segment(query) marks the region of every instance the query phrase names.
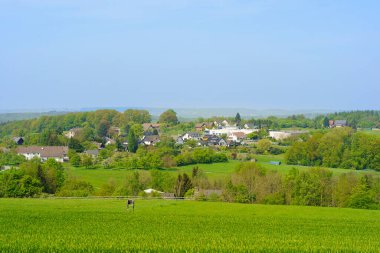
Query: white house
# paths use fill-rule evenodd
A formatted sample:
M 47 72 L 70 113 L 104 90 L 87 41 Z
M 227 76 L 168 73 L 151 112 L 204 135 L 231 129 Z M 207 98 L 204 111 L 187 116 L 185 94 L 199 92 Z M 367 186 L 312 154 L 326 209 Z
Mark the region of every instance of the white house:
M 225 127 L 227 128 L 217 129 L 212 129 L 207 132 L 211 135 L 223 136 L 221 135 L 227 135 L 227 137 L 228 137 L 233 134 L 237 132 L 240 132 L 245 134 L 245 135 L 249 134 L 253 132 L 257 132 L 260 130 L 258 129 L 240 129 L 237 127 Z
M 68 161 L 68 147 L 64 146 L 30 146 L 28 147 L 21 147 L 17 148 L 17 153 L 24 156 L 28 160 L 30 160 L 36 157 L 40 158 L 42 160 L 40 161 L 45 161 L 50 158 L 54 159 L 58 162 L 61 162 Z
M 269 136 L 274 139 L 277 140 L 283 140 L 293 136 L 296 136 L 302 134 L 307 133 L 307 131 L 295 130 L 288 130 L 284 131 L 269 131 Z
M 201 140 L 201 135 L 198 133 L 194 132 L 191 132 L 184 134 L 182 137 L 183 140 Z
M 83 129 L 81 128 L 76 127 L 78 128 L 73 128 L 68 131 L 63 135 L 69 139 L 74 137 Z

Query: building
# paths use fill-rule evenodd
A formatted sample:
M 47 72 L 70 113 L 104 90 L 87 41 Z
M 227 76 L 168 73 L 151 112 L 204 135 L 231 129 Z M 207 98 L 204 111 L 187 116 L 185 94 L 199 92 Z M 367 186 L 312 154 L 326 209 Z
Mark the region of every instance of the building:
M 160 129 L 160 124 L 158 123 L 144 123 L 143 126 L 143 131 L 145 132 L 152 131 L 156 129 L 158 132 Z
M 347 126 L 347 120 L 329 120 L 329 126 L 330 128 L 339 127 L 343 127 Z
M 307 131 L 295 130 L 288 130 L 284 131 L 269 131 L 269 136 L 274 139 L 277 140 L 282 140 L 286 139 L 290 137 L 296 136 L 307 133 Z
M 112 126 L 111 128 L 110 126 L 109 132 L 108 130 L 110 136 L 120 136 L 121 134 L 121 129 L 118 127 Z
M 116 141 L 114 139 L 107 137 L 105 137 L 104 141 L 105 139 L 105 146 L 112 145 L 112 144 L 116 144 Z
M 182 139 L 185 140 L 201 140 L 201 135 L 199 133 L 195 132 L 189 132 L 191 133 L 187 133 L 182 136 Z
M 243 134 L 247 135 L 253 132 L 257 132 L 260 130 L 258 129 L 239 129 L 238 127 L 234 126 L 232 127 L 228 127 L 220 129 L 213 129 L 206 131 L 207 134 L 221 136 L 226 135 L 228 138 L 231 134 L 232 135 L 237 132 L 243 133 Z
M 72 138 L 79 134 L 82 130 L 82 128 L 81 128 L 75 127 L 77 128 L 73 128 L 68 131 L 63 135 L 68 138 Z
M 182 137 L 182 136 L 180 136 L 176 138 L 176 144 L 181 145 L 185 144 L 184 143 L 184 141 Z
M 147 136 L 144 136 L 141 141 L 141 143 L 148 146 L 153 145 L 154 145 L 160 141 L 160 137 L 157 135 L 151 135 Z
M 94 158 L 96 158 L 99 154 L 99 149 L 94 149 L 92 150 L 88 150 L 84 151 L 85 154 L 90 155 Z
M 347 126 L 347 121 L 345 120 L 335 120 L 334 126 L 337 127 L 343 127 Z
M 13 140 L 16 144 L 17 145 L 21 145 L 25 142 L 24 141 L 23 137 L 14 137 Z
M 27 147 L 21 147 L 17 148 L 17 153 L 24 156 L 28 160 L 30 160 L 36 157 L 40 158 L 42 160 L 40 161 L 45 161 L 50 158 L 54 159 L 58 162 L 61 162 L 68 161 L 68 147 L 66 146 L 29 146 Z
M 236 142 L 239 142 L 245 139 L 246 138 L 246 134 L 243 132 L 235 132 L 231 133 L 228 137 L 228 141 L 229 140 Z

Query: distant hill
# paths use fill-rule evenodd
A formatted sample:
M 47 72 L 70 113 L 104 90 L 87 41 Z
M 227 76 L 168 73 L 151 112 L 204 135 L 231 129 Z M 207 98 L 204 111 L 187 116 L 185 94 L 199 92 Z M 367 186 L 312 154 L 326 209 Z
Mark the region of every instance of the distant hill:
M 292 110 L 270 109 L 264 109 L 262 110 L 258 109 L 236 108 L 175 108 L 174 106 L 173 110 L 177 112 L 178 116 L 184 121 L 187 119 L 195 119 L 201 117 L 206 118 L 210 118 L 214 116 L 227 117 L 234 117 L 238 111 L 242 118 L 248 119 L 253 118 L 264 118 L 269 116 L 284 117 L 295 115 L 303 114 L 306 118 L 313 118 L 319 115 L 323 114 L 332 113 L 336 111 L 330 110 Z M 128 109 L 141 109 L 148 110 L 153 117 L 158 116 L 163 112 L 170 108 L 161 108 L 139 107 L 111 107 L 106 109 L 113 109 L 119 111 L 124 111 Z M 83 108 L 79 111 L 94 111 L 100 109 L 104 109 L 106 108 Z
M 41 116 L 47 116 L 62 115 L 68 113 L 66 112 L 51 111 L 49 112 L 44 112 L 38 113 L 34 112 L 16 113 L 1 113 L 0 116 L 0 123 L 4 123 L 5 122 L 22 120 L 31 119 L 37 118 Z

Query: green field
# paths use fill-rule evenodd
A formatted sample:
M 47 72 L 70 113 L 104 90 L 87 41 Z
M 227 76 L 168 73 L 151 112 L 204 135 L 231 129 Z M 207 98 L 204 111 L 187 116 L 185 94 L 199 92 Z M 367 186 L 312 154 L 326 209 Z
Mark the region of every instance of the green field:
M 0 199 L 0 252 L 201 252 L 241 252 L 245 251 L 288 252 L 332 251 L 337 252 L 378 252 L 380 248 L 380 211 L 311 207 L 257 205 L 168 200 L 137 200 L 134 212 L 125 209 L 125 200 L 105 199 Z
M 67 166 L 69 173 L 91 183 L 96 189 L 100 188 L 104 184 L 108 182 L 111 178 L 117 182 L 123 182 L 129 172 L 130 174 L 132 170 L 122 169 L 106 169 L 102 168 L 92 169 L 87 169 L 83 167 L 77 168 Z M 223 180 L 230 174 L 235 171 L 236 167 L 241 161 L 231 160 L 229 162 L 223 163 L 189 165 L 167 169 L 162 169 L 162 171 L 176 175 L 184 172 L 191 174 L 193 168 L 196 166 L 203 170 L 210 180 Z M 306 166 L 290 165 L 285 164 L 283 155 L 256 155 L 257 160 L 258 163 L 269 170 L 274 170 L 285 173 L 294 168 L 301 170 L 307 170 L 311 168 Z M 351 170 L 335 168 L 331 168 L 334 174 L 338 174 L 350 172 Z M 273 165 L 268 163 L 271 161 L 281 161 L 282 165 Z M 374 171 L 352 171 L 356 173 L 379 173 Z

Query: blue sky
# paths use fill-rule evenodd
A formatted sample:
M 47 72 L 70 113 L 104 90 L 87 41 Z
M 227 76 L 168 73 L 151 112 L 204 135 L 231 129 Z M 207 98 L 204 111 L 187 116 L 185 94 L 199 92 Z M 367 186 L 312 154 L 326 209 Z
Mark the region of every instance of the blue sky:
M 380 1 L 328 0 L 193 0 L 141 0 L 137 1 L 119 0 L 0 0 L 0 110 L 15 109 L 68 108 L 124 106 L 141 107 L 224 107 L 262 109 L 274 108 L 285 109 L 327 109 L 340 110 L 363 109 L 380 109 L 380 14 Z

